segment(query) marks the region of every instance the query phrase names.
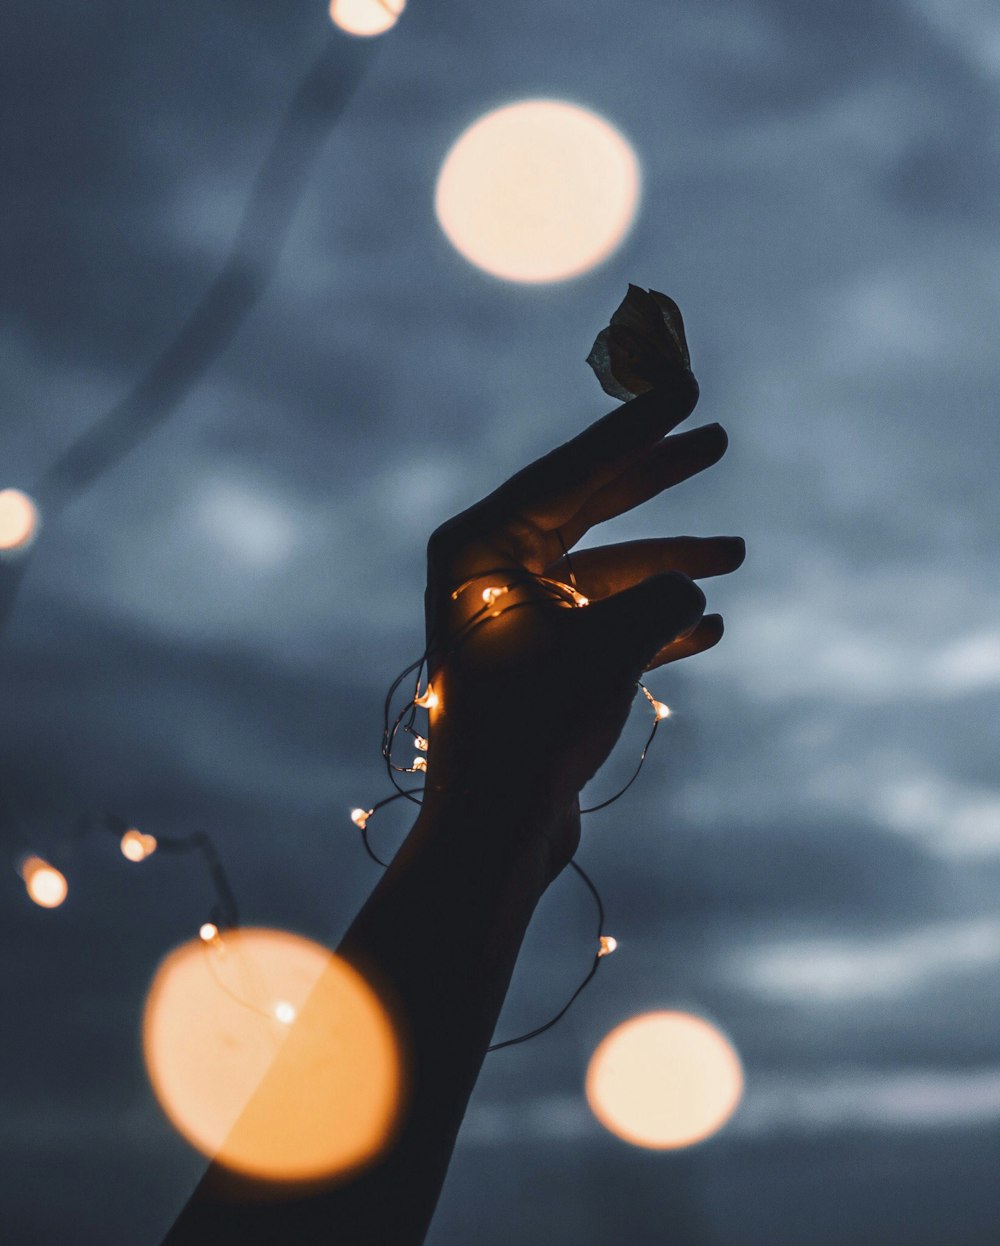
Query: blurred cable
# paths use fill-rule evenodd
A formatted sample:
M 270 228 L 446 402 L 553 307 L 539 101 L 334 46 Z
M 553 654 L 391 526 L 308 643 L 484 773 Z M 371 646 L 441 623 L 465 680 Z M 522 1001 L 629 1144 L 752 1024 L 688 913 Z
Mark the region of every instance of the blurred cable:
M 176 409 L 230 342 L 270 282 L 304 188 L 324 142 L 358 87 L 373 53 L 356 41 L 333 34 L 298 86 L 275 133 L 252 187 L 232 247 L 223 267 L 181 327 L 130 392 L 75 441 L 43 473 L 31 492 L 47 520 L 122 459 Z M 0 629 L 9 617 L 30 553 L 26 551 L 16 559 L 0 562 Z

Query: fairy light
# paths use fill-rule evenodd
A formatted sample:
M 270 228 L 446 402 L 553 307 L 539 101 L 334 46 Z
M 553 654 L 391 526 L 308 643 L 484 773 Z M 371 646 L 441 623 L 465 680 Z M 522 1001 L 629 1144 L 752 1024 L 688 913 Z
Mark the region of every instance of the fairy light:
M 137 863 L 144 860 L 155 852 L 158 845 L 156 838 L 152 835 L 143 833 L 134 828 L 130 828 L 122 836 L 120 842 L 120 849 L 123 855 L 129 860 Z
M 6 488 L 0 491 L 0 555 L 20 553 L 33 543 L 39 523 L 38 509 L 30 496 L 18 489 Z
M 669 706 L 653 697 L 653 696 L 645 686 L 640 684 L 641 689 L 643 693 L 653 709 L 657 722 L 662 721 L 670 717 L 672 712 Z
M 292 1004 L 286 1001 L 280 1001 L 275 1005 L 274 1014 L 277 1020 L 285 1025 L 290 1025 L 296 1019 L 296 1011 Z
M 436 709 L 440 704 L 439 696 L 429 682 L 426 690 L 421 694 L 415 697 L 413 703 L 415 705 L 430 710 Z
M 60 906 L 64 901 L 68 893 L 68 884 L 64 875 L 48 862 L 38 856 L 29 856 L 22 862 L 20 870 L 28 895 L 33 902 L 40 907 L 52 909 Z
M 202 924 L 199 930 L 199 936 L 202 941 L 207 944 L 211 944 L 220 939 L 220 933 L 218 927 L 213 923 L 207 922 Z
M 382 753 L 395 792 L 368 809 L 354 809 L 350 818 L 361 831 L 363 844 L 368 855 L 383 869 L 389 864 L 375 853 L 370 842 L 367 828 L 373 814 L 402 798 L 421 806 L 423 789 L 403 789 L 397 777 L 399 773 L 427 772 L 427 759 L 419 754 L 427 752 L 428 740 L 412 731 L 415 707 L 432 710 L 440 706 L 440 699 L 429 679 L 424 692 L 419 692 L 421 676 L 428 659 L 426 652 L 393 680 L 385 700 Z M 475 593 L 484 604 L 472 613 L 445 652 L 445 658 L 463 644 L 472 634 L 495 618 L 525 605 L 582 609 L 590 604 L 589 598 L 578 589 L 568 552 L 563 546 L 570 583 L 528 573 L 513 572 L 519 578 L 505 585 L 489 584 Z M 557 1023 L 592 979 L 601 961 L 617 949 L 618 939 L 603 933 L 604 917 L 603 904 L 595 885 L 574 859 L 568 864 L 590 891 L 598 912 L 597 948 L 590 970 L 560 1010 L 549 1021 L 526 1034 L 490 1045 L 489 1052 L 524 1042 L 542 1033 Z M 640 681 L 638 685 L 653 710 L 654 721 L 632 777 L 618 792 L 601 803 L 581 810 L 582 814 L 593 813 L 614 803 L 625 793 L 638 776 L 660 723 L 672 714 L 669 707 L 655 698 Z M 408 767 L 396 765 L 392 758 L 393 745 L 401 728 L 412 735 L 418 755 Z M 405 679 L 416 670 L 417 692 L 393 721 L 394 698 Z M 467 579 L 450 591 L 450 599 L 455 601 L 488 576 L 511 574 L 512 568 L 494 568 Z M 505 602 L 500 608 L 494 608 L 501 597 L 507 597 L 521 580 L 533 591 L 523 600 Z

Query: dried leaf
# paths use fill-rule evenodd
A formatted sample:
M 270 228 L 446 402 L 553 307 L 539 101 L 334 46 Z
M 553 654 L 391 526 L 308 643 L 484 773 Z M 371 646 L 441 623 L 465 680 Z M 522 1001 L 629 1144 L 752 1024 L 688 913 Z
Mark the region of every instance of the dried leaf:
M 630 284 L 625 298 L 612 316 L 610 323 L 598 336 L 587 359 L 605 392 L 621 401 L 627 401 L 654 387 L 696 383 L 690 368 L 690 360 L 680 308 L 669 296 L 657 291 L 647 291 Z

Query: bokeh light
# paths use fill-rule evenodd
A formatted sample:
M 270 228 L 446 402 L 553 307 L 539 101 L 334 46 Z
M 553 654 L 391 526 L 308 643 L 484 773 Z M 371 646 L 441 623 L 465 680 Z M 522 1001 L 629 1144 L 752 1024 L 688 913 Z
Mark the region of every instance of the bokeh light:
M 0 489 L 0 554 L 17 552 L 26 549 L 32 542 L 37 532 L 39 517 L 36 505 L 28 495 L 15 488 Z
M 526 283 L 554 282 L 582 274 L 608 257 L 622 241 L 635 217 L 640 191 L 640 161 L 626 139 L 604 119 L 589 110 L 560 100 L 532 99 L 498 108 L 477 120 L 458 137 L 442 164 L 436 186 L 434 210 L 448 240 L 470 262 L 499 278 Z
M 154 836 L 143 833 L 134 828 L 129 828 L 123 835 L 120 841 L 120 850 L 127 859 L 133 862 L 139 862 L 147 858 L 156 850 L 157 842 Z
M 29 856 L 21 863 L 20 870 L 28 894 L 34 903 L 45 908 L 55 908 L 63 903 L 68 893 L 68 885 L 65 876 L 56 868 L 41 858 L 34 856 Z
M 253 928 L 219 931 L 213 930 L 177 948 L 161 963 L 147 997 L 143 1026 L 145 1062 L 154 1091 L 170 1121 L 191 1144 L 230 1169 L 261 1180 L 286 1183 L 317 1183 L 343 1176 L 372 1161 L 390 1139 L 399 1114 L 403 1085 L 400 1047 L 387 1012 L 371 987 L 350 965 L 312 941 L 281 931 Z
M 340 28 L 350 34 L 363 37 L 368 37 L 382 34 L 394 26 L 405 7 L 406 0 L 331 0 L 329 9 L 331 20 Z
M 732 1115 L 742 1098 L 744 1079 L 739 1057 L 728 1038 L 706 1020 L 685 1012 L 661 1011 L 636 1016 L 615 1028 L 602 1040 L 591 1059 L 586 1076 L 586 1096 L 592 1111 L 605 1128 L 631 1144 L 656 1149 L 682 1148 L 701 1141 L 716 1133 Z

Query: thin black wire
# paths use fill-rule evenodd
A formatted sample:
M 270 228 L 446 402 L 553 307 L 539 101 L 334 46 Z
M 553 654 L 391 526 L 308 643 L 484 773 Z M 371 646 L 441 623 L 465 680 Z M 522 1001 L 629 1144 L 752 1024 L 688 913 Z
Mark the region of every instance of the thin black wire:
M 240 925 L 238 903 L 221 858 L 209 834 L 203 831 L 198 831 L 182 836 L 156 836 L 156 850 L 169 854 L 173 853 L 198 852 L 202 857 L 214 888 L 216 901 L 210 912 L 211 920 L 220 928 L 234 929 Z M 87 815 L 77 823 L 77 835 L 106 832 L 120 838 L 130 828 L 130 824 L 117 815 L 106 813 L 98 816 Z
M 371 845 L 368 824 L 371 817 L 384 806 L 404 797 L 419 805 L 423 802 L 416 797 L 426 789 L 401 789 L 395 773 L 412 773 L 412 768 L 396 766 L 392 761 L 392 748 L 404 719 L 409 716 L 405 729 L 412 731 L 422 672 L 430 657 L 426 650 L 419 659 L 409 665 L 391 684 L 384 703 L 382 752 L 390 778 L 396 790 L 393 794 L 374 805 L 368 812 L 361 829 L 362 842 L 369 857 L 383 868 L 389 866 L 375 852 Z M 490 1045 L 486 1052 L 492 1052 L 528 1041 L 550 1029 L 563 1017 L 596 974 L 603 956 L 600 947 L 605 918 L 603 903 L 595 884 L 574 858 L 568 863 L 589 889 L 597 908 L 599 949 L 589 970 L 562 1008 L 546 1023 L 522 1035 Z M 482 626 L 499 615 L 529 605 L 539 605 L 538 599 L 530 599 L 495 610 L 493 602 L 488 602 L 474 613 L 441 658 L 441 663 Z M 605 809 L 623 796 L 637 779 L 661 721 L 656 718 L 642 750 L 635 770 L 628 782 L 614 795 L 599 804 L 580 810 L 581 816 Z M 417 672 L 413 697 L 390 725 L 393 700 L 404 679 L 413 671 Z M 453 601 L 474 582 L 498 574 L 510 575 L 511 568 L 496 568 L 478 574 L 463 583 L 451 593 Z M 559 592 L 556 582 L 522 572 L 518 577 L 527 579 L 564 602 L 566 594 Z M 557 530 L 571 585 L 577 592 L 577 582 L 571 559 L 560 532 Z

